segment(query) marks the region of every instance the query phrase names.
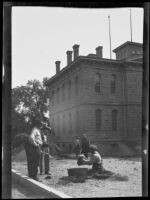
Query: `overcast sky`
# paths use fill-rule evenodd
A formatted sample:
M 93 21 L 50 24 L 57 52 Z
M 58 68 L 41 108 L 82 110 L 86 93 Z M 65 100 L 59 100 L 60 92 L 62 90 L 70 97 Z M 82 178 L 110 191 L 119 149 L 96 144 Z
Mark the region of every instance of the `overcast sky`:
M 79 53 L 81 55 L 87 55 L 90 53 L 95 53 L 95 48 L 98 46 L 103 46 L 103 58 L 110 58 L 109 39 L 109 32 L 108 15 L 110 15 L 111 25 L 111 32 L 112 50 L 127 41 L 131 41 L 130 26 L 130 8 L 108 9 L 91 9 L 69 8 L 38 7 L 37 7 L 13 7 L 12 12 L 12 87 L 14 87 L 26 84 L 28 80 L 37 79 L 42 81 L 43 77 L 52 77 L 55 73 L 55 60 L 61 60 L 61 69 L 66 66 L 67 62 L 66 51 L 71 50 L 74 44 L 80 44 Z M 133 42 L 143 43 L 143 8 L 132 8 L 132 34 Z M 115 59 L 115 54 L 112 52 L 112 58 Z

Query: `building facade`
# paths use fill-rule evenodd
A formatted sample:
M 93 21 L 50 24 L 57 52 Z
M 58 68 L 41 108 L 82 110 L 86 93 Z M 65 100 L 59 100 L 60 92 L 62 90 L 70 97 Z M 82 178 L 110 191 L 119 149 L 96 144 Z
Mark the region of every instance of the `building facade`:
M 58 143 L 65 145 L 71 145 L 76 136 L 80 136 L 84 133 L 86 133 L 89 139 L 94 143 L 99 144 L 105 142 L 119 141 L 130 142 L 141 142 L 142 118 L 142 61 L 143 49 L 142 44 L 130 42 L 126 42 L 114 50 L 116 54 L 116 60 L 103 58 L 103 47 L 100 46 L 96 48 L 96 54 L 90 54 L 86 56 L 79 56 L 79 45 L 73 45 L 73 51 L 67 51 L 67 66 L 60 70 L 60 61 L 56 61 L 56 74 L 45 83 L 49 89 L 49 96 L 50 102 L 49 106 L 50 114 L 50 123 L 53 131 L 58 138 Z M 73 61 L 72 58 L 72 52 L 73 54 Z

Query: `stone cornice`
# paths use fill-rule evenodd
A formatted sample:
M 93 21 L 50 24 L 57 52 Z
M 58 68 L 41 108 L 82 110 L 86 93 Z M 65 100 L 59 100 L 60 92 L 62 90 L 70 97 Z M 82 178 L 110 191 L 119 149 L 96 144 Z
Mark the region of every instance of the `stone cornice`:
M 60 78 L 61 78 L 62 75 L 64 75 L 64 73 L 67 73 L 71 71 L 71 70 L 75 70 L 73 69 L 81 64 L 81 63 L 89 61 L 88 62 L 104 63 L 107 64 L 105 63 L 112 65 L 116 64 L 118 65 L 116 66 L 121 65 L 125 67 L 126 67 L 130 64 L 131 64 L 135 66 L 142 66 L 142 64 L 140 62 L 130 61 L 112 60 L 114 59 L 98 58 L 97 56 L 96 58 L 85 56 L 80 56 L 78 57 L 67 66 L 63 68 L 60 72 L 56 74 L 48 80 L 47 80 L 45 84 L 46 86 L 50 86 L 51 83 L 52 85 L 52 83 Z

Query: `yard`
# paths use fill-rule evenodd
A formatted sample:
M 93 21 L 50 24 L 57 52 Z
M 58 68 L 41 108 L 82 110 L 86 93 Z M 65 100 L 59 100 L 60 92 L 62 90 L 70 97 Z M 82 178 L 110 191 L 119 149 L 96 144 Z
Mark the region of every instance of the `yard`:
M 50 164 L 50 171 L 53 176 L 49 179 L 44 179 L 47 177 L 44 175 L 39 175 L 40 181 L 47 185 L 56 189 L 74 198 L 102 197 L 123 197 L 138 196 L 142 196 L 142 165 L 141 158 L 129 157 L 131 158 L 103 158 L 103 164 L 104 168 L 122 176 L 123 177 L 127 177 L 128 179 L 122 180 L 112 177 L 103 180 L 101 179 L 87 179 L 83 182 L 84 181 L 75 181 L 75 179 L 68 177 L 67 169 L 70 168 L 78 167 L 77 163 L 75 159 L 65 159 L 61 158 L 51 157 Z M 12 161 L 12 168 L 15 169 L 25 175 L 27 175 L 27 168 L 25 160 L 19 161 Z M 91 166 L 80 166 L 85 167 L 91 168 Z

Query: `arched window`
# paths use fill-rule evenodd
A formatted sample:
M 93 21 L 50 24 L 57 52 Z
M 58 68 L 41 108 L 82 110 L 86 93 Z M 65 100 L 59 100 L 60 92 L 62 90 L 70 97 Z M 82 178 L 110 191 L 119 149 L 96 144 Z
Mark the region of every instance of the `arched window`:
M 57 103 L 59 103 L 59 86 L 57 89 Z
M 65 84 L 63 84 L 62 87 L 62 100 L 64 103 L 65 97 Z
M 65 113 L 63 116 L 62 122 L 63 120 L 63 135 L 65 135 Z
M 78 136 L 79 128 L 79 111 L 76 111 L 76 133 Z
M 118 113 L 116 109 L 115 108 L 112 112 L 112 130 L 115 131 L 117 130 L 117 117 Z
M 69 80 L 68 83 L 68 97 L 70 100 L 71 96 L 71 80 Z
M 96 112 L 96 131 L 100 131 L 102 127 L 102 111 L 99 109 L 97 109 Z
M 111 94 L 115 94 L 116 92 L 116 85 L 117 79 L 116 75 L 113 74 L 111 78 L 111 85 L 110 86 Z
M 76 76 L 75 79 L 75 92 L 77 96 L 78 94 L 78 88 L 79 90 L 78 81 L 78 76 Z
M 70 112 L 69 114 L 69 134 L 73 133 L 72 132 L 72 116 Z
M 60 118 L 61 117 L 57 116 L 57 135 L 61 134 L 60 133 Z
M 100 93 L 101 91 L 101 76 L 98 72 L 95 76 L 95 91 L 96 93 Z
M 56 124 L 57 120 L 56 115 L 54 118 L 53 124 L 53 128 L 54 134 L 58 135 L 57 134 L 57 122 Z

